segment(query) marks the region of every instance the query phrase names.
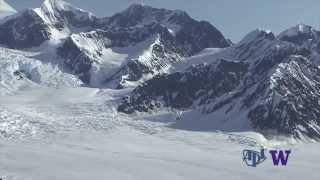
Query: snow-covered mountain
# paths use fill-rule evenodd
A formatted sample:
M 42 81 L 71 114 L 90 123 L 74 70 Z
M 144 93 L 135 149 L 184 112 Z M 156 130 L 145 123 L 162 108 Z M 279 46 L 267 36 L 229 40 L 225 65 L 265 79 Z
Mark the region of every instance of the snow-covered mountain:
M 257 150 L 270 149 L 292 150 L 287 166 L 276 171 L 271 158 L 259 166 L 254 176 L 260 179 L 302 179 L 319 180 L 319 173 L 313 170 L 319 169 L 319 143 L 309 143 L 320 139 L 320 54 L 320 31 L 302 24 L 292 27 L 277 35 L 272 32 L 258 29 L 251 32 L 237 44 L 232 44 L 213 26 L 207 22 L 193 19 L 185 12 L 178 10 L 168 10 L 139 5 L 134 5 L 110 17 L 101 18 L 61 0 L 45 0 L 39 8 L 16 12 L 0 1 L 0 8 L 12 12 L 0 21 L 0 178 L 5 180 L 90 179 L 170 179 L 174 180 L 203 179 L 248 179 L 252 177 L 241 158 L 243 149 Z
M 28 9 L 8 18 L 0 24 L 1 33 L 0 36 L 0 43 L 6 45 L 11 48 L 29 48 L 36 47 L 41 45 L 45 42 L 51 40 L 60 40 L 62 41 L 69 36 L 74 32 L 88 31 L 91 27 L 96 19 L 94 15 L 81 9 L 75 7 L 68 3 L 61 0 L 45 0 L 40 8 L 32 9 Z
M 100 87 L 107 87 L 118 88 L 131 86 L 150 78 L 156 74 L 160 74 L 166 71 L 166 68 L 177 62 L 183 57 L 190 56 L 206 48 L 223 48 L 229 46 L 229 43 L 217 29 L 207 22 L 194 20 L 183 11 L 159 9 L 140 5 L 132 5 L 127 9 L 111 17 L 102 18 L 98 18 L 91 13 L 81 9 L 61 0 L 45 0 L 40 8 L 26 10 L 16 15 L 9 18 L 0 24 L 0 43 L 12 48 L 24 49 L 33 48 L 40 46 L 45 46 L 46 42 L 55 42 L 50 44 L 55 44 L 58 55 L 64 59 L 66 65 L 74 75 L 78 75 L 83 82 L 91 86 Z M 114 57 L 122 57 L 118 60 L 114 60 Z
M 22 79 L 29 83 L 56 87 L 65 86 L 75 87 L 84 85 L 93 87 L 117 89 L 131 87 L 136 88 L 119 105 L 118 110 L 127 113 L 152 111 L 165 108 L 174 109 L 191 114 L 197 114 L 201 117 L 207 117 L 207 128 L 235 130 L 256 130 L 268 134 L 289 134 L 299 138 L 306 136 L 315 138 L 320 136 L 318 116 L 319 98 L 319 38 L 320 32 L 309 26 L 301 24 L 284 31 L 277 36 L 270 31 L 254 30 L 238 43 L 232 46 L 217 29 L 208 22 L 194 20 L 185 11 L 161 9 L 140 5 L 133 5 L 121 12 L 109 17 L 101 18 L 61 0 L 45 0 L 40 8 L 25 10 L 7 18 L 0 22 L 0 43 L 6 47 L 3 51 L 12 56 L 19 56 L 11 63 L 7 59 L 3 66 L 11 70 L 0 77 L 4 79 Z M 14 80 L 12 84 L 2 82 L 3 89 L 18 89 L 25 86 L 20 80 Z
M 214 27 L 208 23 L 203 21 L 199 22 L 191 18 L 184 12 L 153 8 L 148 6 L 137 5 L 133 5 L 122 12 L 110 17 L 97 20 L 95 29 L 87 34 L 80 33 L 69 37 L 64 45 L 59 49 L 59 53 L 68 59 L 67 63 L 74 72 L 80 74 L 81 79 L 88 83 L 94 85 L 101 84 L 108 84 L 108 87 L 126 87 L 133 83 L 163 72 L 168 67 L 180 60 L 181 57 L 190 56 L 206 48 L 211 47 L 221 48 L 229 45 L 221 33 Z M 115 48 L 128 56 L 117 63 L 118 71 L 107 71 L 105 67 L 109 65 L 108 61 L 114 62 L 105 57 L 110 53 L 117 54 Z M 86 46 L 79 47 L 79 43 L 75 42 L 75 36 L 78 42 L 81 37 L 81 44 L 99 41 L 99 47 Z M 143 43 L 143 49 L 140 48 Z
M 38 8 L 34 9 L 34 10 L 41 18 L 45 23 L 58 29 L 59 30 L 67 29 L 71 32 L 70 33 L 76 30 L 76 28 L 84 28 L 77 31 L 86 31 L 86 28 L 88 28 L 93 25 L 97 18 L 90 12 L 85 11 L 79 8 L 75 7 L 71 4 L 61 0 L 45 0 L 41 6 L 42 7 Z
M 185 111 L 189 114 L 201 112 L 207 120 L 198 122 L 207 123 L 206 128 L 234 130 L 252 129 L 263 132 L 267 135 L 274 135 L 281 134 L 292 135 L 297 138 L 309 137 L 320 138 L 319 104 L 320 72 L 318 58 L 319 44 L 317 31 L 306 25 L 299 25 L 285 31 L 276 37 L 271 31 L 256 30 L 250 33 L 239 43 L 218 53 L 208 56 L 210 64 L 202 63 L 191 67 L 184 71 L 171 74 L 158 76 L 138 87 L 127 97 L 123 99 L 123 103 L 117 109 L 122 112 L 131 113 L 135 111 L 145 112 L 163 108 L 173 108 L 181 111 Z

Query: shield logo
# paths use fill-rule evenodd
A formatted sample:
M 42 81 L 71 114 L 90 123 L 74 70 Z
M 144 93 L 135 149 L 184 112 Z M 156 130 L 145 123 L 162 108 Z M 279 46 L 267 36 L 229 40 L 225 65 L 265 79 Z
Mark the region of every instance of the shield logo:
M 255 167 L 263 162 L 267 159 L 264 152 L 265 152 L 265 149 L 261 149 L 261 151 L 260 152 L 252 150 L 245 149 L 247 150 L 243 150 L 243 163 L 244 161 L 246 165 L 251 167 Z

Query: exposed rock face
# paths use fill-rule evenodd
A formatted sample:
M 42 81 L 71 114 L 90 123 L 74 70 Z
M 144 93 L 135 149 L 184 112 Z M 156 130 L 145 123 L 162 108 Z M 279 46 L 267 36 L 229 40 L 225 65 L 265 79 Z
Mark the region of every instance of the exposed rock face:
M 189 108 L 193 105 L 196 104 L 195 101 L 202 98 L 198 104 L 199 105 L 204 104 L 206 100 L 214 99 L 233 90 L 241 83 L 241 79 L 247 71 L 248 65 L 242 62 L 230 62 L 222 60 L 216 65 L 203 65 L 203 64 L 190 68 L 187 72 L 170 74 L 171 75 L 158 76 L 147 82 L 134 90 L 133 95 L 128 99 L 119 107 L 119 111 L 131 113 L 135 110 L 146 112 L 161 107 L 184 108 Z
M 217 55 L 217 60 L 211 65 L 200 64 L 184 72 L 155 77 L 135 89 L 130 96 L 126 97 L 118 108 L 119 112 L 131 113 L 135 111 L 146 112 L 155 110 L 162 107 L 180 109 L 196 109 L 205 114 L 213 114 L 225 121 L 236 121 L 237 116 L 228 116 L 232 114 L 243 115 L 251 127 L 268 135 L 278 133 L 292 136 L 299 138 L 306 136 L 314 138 L 320 138 L 319 106 L 320 70 L 315 59 L 316 45 L 306 46 L 306 42 L 283 40 L 283 32 L 278 38 L 269 32 L 257 30 L 249 34 L 239 43 Z M 308 39 L 304 40 L 310 42 L 318 42 Z
M 270 82 L 259 85 L 269 87 L 269 89 L 265 90 L 265 95 L 260 104 L 256 106 L 249 112 L 248 117 L 252 123 L 253 127 L 263 130 L 274 130 L 286 134 L 292 134 L 296 137 L 301 137 L 301 135 L 306 135 L 310 137 L 314 137 L 319 138 L 320 133 L 319 128 L 319 110 L 320 106 L 319 102 L 320 74 L 319 68 L 308 59 L 302 56 L 294 56 L 289 58 L 286 62 L 279 64 L 275 72 L 270 78 Z
M 32 10 L 26 10 L 18 16 L 10 19 L 4 23 L 0 24 L 0 43 L 6 45 L 11 48 L 28 48 L 41 45 L 45 41 L 50 39 L 51 34 L 49 30 L 49 26 Z
M 110 45 L 110 40 L 105 38 L 103 32 L 99 31 L 93 31 L 93 32 L 74 34 L 71 35 L 57 51 L 60 56 L 65 58 L 65 64 L 72 70 L 74 74 L 78 74 L 81 80 L 86 83 L 90 83 L 90 76 L 89 72 L 94 61 L 99 58 L 102 54 L 103 49 Z M 91 46 L 85 46 L 89 44 Z
M 141 80 L 145 76 L 152 76 L 163 72 L 169 66 L 179 61 L 183 57 L 190 56 L 208 47 L 217 47 L 221 48 L 229 46 L 228 42 L 217 29 L 207 22 L 202 21 L 200 22 L 191 18 L 184 12 L 153 8 L 148 6 L 132 5 L 128 9 L 109 18 L 97 19 L 95 26 L 99 30 L 93 30 L 88 34 L 99 34 L 97 37 L 108 41 L 107 45 L 99 43 L 100 47 L 91 52 L 92 47 L 79 47 L 79 43 L 74 42 L 74 36 L 82 36 L 81 44 L 89 44 L 93 41 L 97 42 L 98 40 L 91 37 L 87 37 L 81 33 L 71 35 L 59 50 L 59 54 L 66 59 L 68 66 L 88 84 L 92 83 L 92 76 L 96 75 L 90 71 L 95 62 L 102 62 L 105 49 L 111 49 L 115 47 L 132 47 L 151 38 L 157 37 L 155 41 L 151 42 L 146 48 L 150 51 L 148 55 L 142 51 L 139 57 L 135 57 L 128 59 L 119 67 L 119 71 L 111 73 L 102 79 L 100 83 L 105 84 L 109 84 L 109 87 L 120 88 L 129 86 L 128 84 Z
M 200 51 L 205 48 L 210 47 L 217 47 L 221 48 L 229 46 L 229 43 L 217 29 L 209 23 L 205 21 L 197 21 L 191 18 L 186 12 L 178 10 L 170 10 L 153 8 L 148 6 L 132 5 L 128 9 L 109 18 L 106 18 L 103 22 L 104 28 L 102 29 L 108 30 L 131 29 L 146 26 L 153 24 L 157 24 L 162 26 L 166 28 L 175 38 L 176 43 L 181 46 L 181 51 L 187 55 L 191 55 Z

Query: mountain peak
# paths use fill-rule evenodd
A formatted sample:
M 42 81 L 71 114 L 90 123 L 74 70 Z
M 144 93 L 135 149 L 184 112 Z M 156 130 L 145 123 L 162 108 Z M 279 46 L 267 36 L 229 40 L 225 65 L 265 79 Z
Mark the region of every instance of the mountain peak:
M 180 25 L 182 25 L 196 21 L 190 17 L 186 12 L 179 10 L 170 10 L 162 8 L 156 8 L 146 5 L 137 4 L 133 4 L 121 12 L 116 14 L 108 19 L 108 23 L 114 25 L 112 26 L 124 28 L 136 26 L 141 26 L 153 24 L 160 24 L 164 26 L 168 27 L 174 31 L 180 29 Z
M 314 29 L 313 30 L 312 26 L 307 25 L 303 24 L 299 24 L 297 25 L 292 27 L 286 30 L 279 34 L 279 36 L 296 36 L 298 34 L 307 34 L 311 33 Z
M 148 5 L 138 4 L 132 4 L 126 9 L 121 13 L 130 13 L 128 14 L 137 13 L 146 13 L 150 12 L 155 15 L 158 13 L 177 15 L 181 16 L 185 16 L 189 17 L 189 16 L 186 11 L 180 10 L 170 10 L 162 8 L 156 8 Z
M 312 31 L 312 27 L 308 25 L 303 24 L 299 24 L 297 25 L 298 27 L 300 32 L 310 32 L 311 29 Z
M 66 2 L 58 0 L 44 0 L 44 1 L 41 6 L 41 8 L 48 7 L 46 8 L 50 7 L 51 8 L 57 7 L 61 6 L 59 7 L 64 6 L 62 5 L 66 3 Z
M 134 9 L 147 8 L 153 8 L 151 6 L 147 5 L 140 4 L 134 3 L 130 5 L 127 9 Z
M 151 15 L 150 13 L 160 10 L 158 8 L 154 8 L 148 5 L 137 4 L 133 4 L 128 7 L 128 8 L 118 14 L 128 15 L 131 16 L 129 15 L 143 14 L 147 14 Z
M 53 11 L 56 10 L 65 11 L 76 10 L 85 11 L 81 9 L 76 7 L 69 3 L 65 1 L 61 0 L 44 0 L 44 1 L 41 6 L 41 9 L 45 9 Z
M 240 44 L 242 44 L 254 41 L 257 39 L 261 39 L 261 38 L 270 40 L 274 40 L 275 38 L 274 34 L 270 31 L 268 30 L 257 29 L 249 33 L 241 40 Z
M 300 45 L 301 45 L 312 40 L 317 40 L 319 37 L 319 32 L 317 31 L 311 26 L 303 24 L 299 24 L 286 30 L 282 32 L 278 35 L 278 39 L 285 41 L 286 41 Z
M 62 0 L 45 0 L 42 4 L 40 8 L 36 8 L 34 11 L 48 24 L 52 25 L 57 28 L 60 29 L 64 28 L 66 26 L 71 25 L 76 27 L 81 26 L 84 24 L 90 24 L 90 22 L 96 17 L 90 12 L 88 12 L 77 7 L 69 3 Z

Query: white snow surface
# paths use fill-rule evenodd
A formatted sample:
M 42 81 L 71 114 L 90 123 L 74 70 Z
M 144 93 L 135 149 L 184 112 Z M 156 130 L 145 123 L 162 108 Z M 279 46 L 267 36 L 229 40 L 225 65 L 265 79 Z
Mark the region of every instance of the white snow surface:
M 90 12 L 85 11 L 79 8 L 75 7 L 69 3 L 62 0 L 45 0 L 42 4 L 40 8 L 38 8 L 34 9 L 43 20 L 47 23 L 52 25 L 62 20 L 60 19 L 58 19 L 60 14 L 58 13 L 63 12 L 71 12 L 76 15 L 76 18 L 81 19 L 88 18 L 92 18 L 94 15 Z
M 4 0 L 0 0 L 0 19 L 2 19 L 8 16 L 15 14 L 17 11 Z
M 71 23 L 67 21 L 66 15 L 67 13 L 71 14 L 75 16 L 74 18 L 77 19 L 86 20 L 94 18 L 95 16 L 94 14 L 73 6 L 73 5 L 65 1 L 61 0 L 44 0 L 40 8 L 36 8 L 32 10 L 38 14 L 47 25 L 49 25 L 50 29 L 51 35 L 50 41 L 56 41 L 55 44 L 57 44 L 61 43 L 61 41 L 65 39 L 73 33 L 79 33 L 77 32 L 87 31 L 87 27 L 77 28 L 79 27 L 74 27 Z M 63 23 L 64 27 L 61 29 L 57 29 L 54 25 L 62 23 Z
M 27 88 L 32 87 L 42 86 L 54 88 L 67 87 L 78 87 L 82 85 L 82 83 L 77 77 L 65 72 L 61 71 L 57 64 L 52 64 L 48 62 L 44 62 L 32 57 L 27 57 L 33 55 L 33 53 L 28 53 L 24 52 L 0 47 L 0 95 L 13 94 L 17 91 Z M 19 75 L 15 74 L 15 73 L 19 72 Z
M 0 11 L 13 12 L 18 12 L 4 0 L 0 0 Z
M 118 100 L 126 91 L 83 88 L 64 88 L 60 89 L 42 88 L 31 89 L 18 92 L 13 96 L 0 96 L 0 130 L 2 137 L 0 141 L 0 174 L 6 180 L 42 180 L 57 179 L 61 180 L 110 179 L 124 180 L 128 179 L 145 180 L 153 179 L 158 180 L 168 179 L 177 180 L 245 179 L 296 179 L 306 178 L 310 180 L 319 180 L 319 173 L 314 170 L 319 169 L 319 150 L 320 144 L 311 142 L 299 143 L 286 140 L 272 141 L 266 140 L 261 134 L 250 132 L 189 131 L 176 129 L 171 127 L 175 120 L 175 113 L 160 112 L 153 114 L 144 114 L 129 116 L 118 114 L 115 109 Z M 287 167 L 274 167 L 270 159 L 256 168 L 250 168 L 242 163 L 242 149 L 257 149 L 261 146 L 268 148 L 283 148 L 293 150 Z

